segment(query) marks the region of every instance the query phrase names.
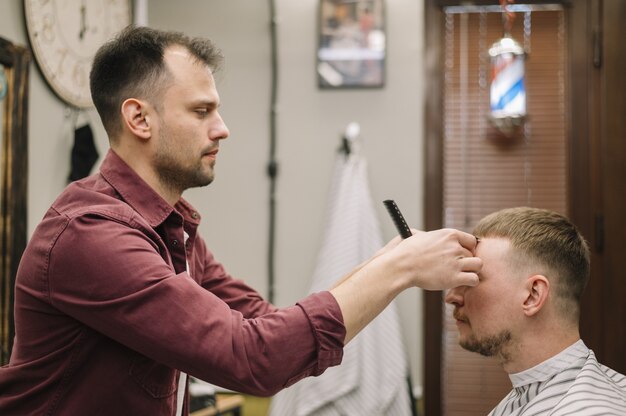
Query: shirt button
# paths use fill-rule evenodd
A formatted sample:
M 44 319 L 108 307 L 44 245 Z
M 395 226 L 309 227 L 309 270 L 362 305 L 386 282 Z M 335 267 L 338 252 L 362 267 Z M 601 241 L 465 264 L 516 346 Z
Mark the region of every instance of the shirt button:
M 174 239 L 172 242 L 173 247 L 174 246 L 177 246 L 178 244 L 178 240 Z
M 192 216 L 193 219 L 198 219 L 199 215 L 197 212 L 192 212 L 191 216 Z

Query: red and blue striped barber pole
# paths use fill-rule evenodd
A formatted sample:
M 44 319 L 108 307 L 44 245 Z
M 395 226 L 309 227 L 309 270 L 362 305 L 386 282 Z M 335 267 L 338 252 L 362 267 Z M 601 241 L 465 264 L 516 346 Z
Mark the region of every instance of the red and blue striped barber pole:
M 509 37 L 504 37 L 492 45 L 489 52 L 491 58 L 492 78 L 490 90 L 491 117 L 495 119 L 509 118 L 518 119 L 523 119 L 526 115 L 526 94 L 524 82 L 525 64 L 525 53 L 521 45 Z

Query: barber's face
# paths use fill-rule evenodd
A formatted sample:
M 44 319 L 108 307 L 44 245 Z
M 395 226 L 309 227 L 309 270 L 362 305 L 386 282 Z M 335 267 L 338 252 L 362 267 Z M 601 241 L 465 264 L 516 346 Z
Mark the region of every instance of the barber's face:
M 449 290 L 446 294 L 445 301 L 455 307 L 453 313 L 459 333 L 459 342 L 462 347 L 469 350 L 486 356 L 505 355 L 507 346 L 514 342 L 517 305 L 521 305 L 523 298 L 519 289 L 522 281 L 519 271 L 514 270 L 507 258 L 512 255 L 509 240 L 500 238 L 482 238 L 476 249 L 476 255 L 483 260 L 483 267 L 479 276 L 479 284 L 474 287 L 463 286 Z
M 207 185 L 214 180 L 214 168 L 219 148 L 219 141 L 228 137 L 229 132 L 218 111 L 220 101 L 210 69 L 205 65 L 197 61 L 184 48 L 170 48 L 165 51 L 165 62 L 172 74 L 173 81 L 163 94 L 158 120 L 159 124 L 154 162 L 156 171 L 164 185 L 169 186 L 182 193 L 187 188 Z

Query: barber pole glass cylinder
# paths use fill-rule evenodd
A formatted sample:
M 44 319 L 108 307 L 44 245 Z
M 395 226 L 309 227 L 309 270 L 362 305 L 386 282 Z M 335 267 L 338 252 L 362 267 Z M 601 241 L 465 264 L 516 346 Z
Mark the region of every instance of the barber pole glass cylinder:
M 508 36 L 506 36 L 493 44 L 489 51 L 491 61 L 492 77 L 490 91 L 491 121 L 507 136 L 512 135 L 523 123 L 526 117 L 526 95 L 524 79 L 525 71 L 525 52 L 521 45 Z

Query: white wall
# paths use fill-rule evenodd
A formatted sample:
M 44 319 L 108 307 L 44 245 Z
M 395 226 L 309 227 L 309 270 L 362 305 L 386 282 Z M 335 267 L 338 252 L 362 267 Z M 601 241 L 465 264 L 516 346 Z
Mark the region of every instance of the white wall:
M 278 160 L 280 164 L 277 194 L 276 299 L 278 305 L 292 304 L 307 293 L 321 239 L 330 176 L 341 133 L 350 121 L 359 121 L 364 145 L 363 152 L 369 161 L 370 184 L 385 238 L 390 240 L 396 233 L 380 201 L 389 198 L 397 201 L 411 225 L 420 228 L 423 216 L 423 96 L 423 22 L 423 0 L 387 0 L 387 28 L 388 50 L 386 85 L 383 89 L 327 91 L 318 90 L 315 74 L 317 0 L 277 0 L 279 64 Z M 244 0 L 150 0 L 148 17 L 151 26 L 184 31 L 189 34 L 209 37 L 221 47 L 226 57 L 226 66 L 216 78 L 223 105 L 221 112 L 231 131 L 231 137 L 222 144 L 216 170 L 216 180 L 209 188 L 190 190 L 186 195 L 203 214 L 202 233 L 212 249 L 233 275 L 242 278 L 263 293 L 267 293 L 268 178 L 265 174 L 269 151 L 270 45 L 268 1 Z M 29 228 L 31 232 L 49 205 L 64 186 L 68 171 L 72 137 L 64 106 L 45 85 L 39 70 L 33 65 L 31 69 L 30 113 Z M 415 288 L 400 295 L 399 304 L 414 384 L 421 385 L 422 306 L 421 293 Z M 0 35 L 27 46 L 21 0 L 3 0 L 0 4 Z M 95 113 L 89 112 L 95 128 L 97 143 L 102 156 L 107 150 L 106 138 Z

